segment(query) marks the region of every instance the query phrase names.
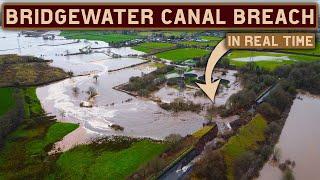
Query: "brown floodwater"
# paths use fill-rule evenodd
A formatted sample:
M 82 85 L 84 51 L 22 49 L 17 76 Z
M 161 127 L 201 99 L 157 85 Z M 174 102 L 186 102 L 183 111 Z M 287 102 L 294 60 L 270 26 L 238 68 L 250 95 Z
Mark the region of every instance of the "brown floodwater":
M 319 169 L 320 165 L 320 140 L 319 142 L 320 132 L 319 128 L 320 126 L 320 98 L 313 97 L 309 95 L 303 95 L 299 94 L 302 99 L 299 98 L 295 99 L 284 127 L 280 136 L 279 142 L 276 146 L 280 149 L 281 153 L 281 163 L 288 159 L 295 162 L 296 164 L 293 170 L 294 175 L 296 180 L 313 179 L 319 179 L 320 173 Z M 264 180 L 276 180 L 282 178 L 282 173 L 277 166 L 273 166 L 271 162 L 267 162 L 263 168 L 260 173 L 260 177 L 257 179 Z
M 153 94 L 156 98 L 158 98 L 163 102 L 168 103 L 172 102 L 177 98 L 182 98 L 182 99 L 191 101 L 198 104 L 207 105 L 211 105 L 212 103 L 210 99 L 206 96 L 196 96 L 195 98 L 194 94 L 200 89 L 195 86 L 192 89 L 188 88 L 181 92 L 176 88 L 165 86 L 158 91 Z M 213 78 L 215 79 L 218 77 L 222 78 L 229 81 L 228 88 L 224 87 L 225 86 L 220 86 L 219 91 L 220 92 L 216 95 L 214 105 L 218 106 L 225 105 L 227 101 L 231 95 L 236 93 L 241 90 L 241 88 L 240 84 L 235 75 L 238 72 L 235 70 L 228 70 L 226 74 L 220 76 L 220 73 L 213 73 Z M 198 74 L 198 76 L 202 76 L 204 73 L 204 71 L 197 70 L 192 72 Z

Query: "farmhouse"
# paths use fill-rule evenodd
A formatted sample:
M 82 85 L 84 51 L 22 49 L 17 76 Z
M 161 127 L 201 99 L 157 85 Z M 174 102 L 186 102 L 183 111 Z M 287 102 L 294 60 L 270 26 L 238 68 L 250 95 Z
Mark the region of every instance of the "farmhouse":
M 242 9 L 235 9 L 234 12 L 234 24 L 290 24 L 294 25 L 299 24 L 315 24 L 315 13 L 314 9 L 302 9 L 301 11 L 297 9 L 292 9 L 288 12 L 283 9 L 278 9 L 276 12 L 272 9 L 261 9 L 263 10 L 255 9 L 249 9 L 246 11 Z
M 43 34 L 43 39 L 46 40 L 54 40 L 55 39 L 55 35 L 53 34 L 45 34 L 44 36 Z

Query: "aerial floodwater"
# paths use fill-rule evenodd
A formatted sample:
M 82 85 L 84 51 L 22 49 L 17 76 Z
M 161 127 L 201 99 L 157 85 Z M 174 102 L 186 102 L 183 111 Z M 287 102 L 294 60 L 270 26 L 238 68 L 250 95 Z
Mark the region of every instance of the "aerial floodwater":
M 0 54 L 10 54 L 29 55 L 39 57 L 48 60 L 53 60 L 52 65 L 74 73 L 75 77 L 37 88 L 37 94 L 45 111 L 50 114 L 56 115 L 58 120 L 80 124 L 80 128 L 66 136 L 62 141 L 57 143 L 59 149 L 66 150 L 79 143 L 84 143 L 95 137 L 110 135 L 121 135 L 135 137 L 147 137 L 155 139 L 162 139 L 172 133 L 178 133 L 184 136 L 191 133 L 200 128 L 206 119 L 198 114 L 189 112 L 173 113 L 163 110 L 153 101 L 146 99 L 133 97 L 127 94 L 113 89 L 112 87 L 128 82 L 130 77 L 137 76 L 153 71 L 156 67 L 149 63 L 133 67 L 130 66 L 144 62 L 144 60 L 137 57 L 117 58 L 110 57 L 110 52 L 125 56 L 131 54 L 141 55 L 143 52 L 136 51 L 128 47 L 116 48 L 110 48 L 108 44 L 100 41 L 72 40 L 59 36 L 60 32 L 56 31 L 48 32 L 56 36 L 54 40 L 44 40 L 43 37 L 26 37 L 14 31 L 0 31 L 0 38 L 3 38 L 6 43 L 0 44 Z M 93 107 L 89 108 L 85 107 L 80 107 L 80 103 L 88 100 L 87 90 L 91 87 L 95 88 L 98 94 L 94 99 Z M 77 54 L 80 50 L 88 46 L 95 50 L 93 53 L 85 54 Z M 124 127 L 124 131 L 116 131 L 109 126 L 115 124 Z M 79 91 L 76 95 L 73 90 L 76 87 Z M 125 69 L 117 70 L 125 67 L 130 67 Z M 97 81 L 93 76 L 98 76 Z M 108 72 L 111 70 L 116 70 L 118 71 Z M 66 54 L 76 54 L 67 56 Z
M 293 169 L 294 178 L 300 180 L 305 179 L 312 179 L 319 176 L 320 158 L 320 142 L 318 137 L 320 136 L 319 125 L 320 127 L 320 110 L 319 112 L 320 98 L 318 97 L 313 97 L 309 95 L 303 95 L 299 94 L 297 99 L 295 99 L 283 129 L 278 143 L 276 146 L 280 149 L 281 153 L 280 157 L 281 159 L 281 163 L 287 160 L 294 161 L 296 166 Z M 272 163 L 268 161 L 265 165 L 261 171 L 260 174 L 259 180 L 282 179 L 282 173 L 280 169 Z

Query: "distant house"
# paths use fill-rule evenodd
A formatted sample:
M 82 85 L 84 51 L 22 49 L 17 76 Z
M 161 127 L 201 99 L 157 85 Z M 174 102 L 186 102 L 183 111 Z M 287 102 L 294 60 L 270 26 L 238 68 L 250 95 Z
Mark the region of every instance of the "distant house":
M 54 40 L 55 39 L 55 35 L 53 34 L 44 34 L 43 37 L 44 40 Z
M 190 59 L 185 61 L 181 64 L 191 67 L 195 67 L 196 65 L 196 61 L 192 59 Z
M 82 101 L 80 104 L 80 107 L 92 108 L 93 107 L 92 103 L 86 101 Z
M 197 79 L 200 81 L 205 81 L 205 76 L 203 74 L 201 77 L 200 75 Z M 214 80 L 212 76 L 211 79 L 212 82 Z M 216 79 L 215 78 L 215 80 L 216 80 Z
M 170 79 L 179 79 L 181 76 L 177 73 L 172 73 L 165 75 L 165 78 L 169 80 Z
M 191 72 L 187 72 L 185 73 L 184 74 L 184 78 L 196 78 L 199 76 L 195 73 Z
M 92 49 L 91 46 L 86 46 L 84 47 L 80 49 L 79 48 L 80 53 L 82 53 L 87 54 L 92 53 Z
M 46 32 L 44 31 L 39 31 L 41 30 L 37 31 L 38 30 L 34 31 L 21 31 L 21 34 L 27 37 L 42 37 L 40 36 Z
M 113 53 L 112 56 L 112 58 L 121 58 L 121 55 Z
M 229 122 L 216 122 L 218 129 L 219 134 L 220 134 L 224 135 L 229 133 L 232 132 L 232 128 Z
M 203 81 L 205 81 L 205 76 L 203 75 L 204 76 L 200 76 L 199 75 L 198 80 Z

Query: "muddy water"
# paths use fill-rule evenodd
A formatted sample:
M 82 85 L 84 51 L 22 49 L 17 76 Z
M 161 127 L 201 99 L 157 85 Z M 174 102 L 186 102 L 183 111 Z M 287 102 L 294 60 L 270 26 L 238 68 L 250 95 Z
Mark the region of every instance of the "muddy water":
M 293 59 L 291 59 L 287 56 L 253 56 L 253 57 L 237 58 L 233 58 L 232 60 L 244 62 L 259 61 L 289 61 Z
M 146 65 L 101 75 L 98 80 L 97 84 L 92 77 L 80 77 L 66 80 L 43 87 L 39 88 L 37 92 L 45 109 L 53 113 L 62 119 L 67 119 L 80 124 L 90 132 L 102 135 L 124 135 L 140 137 L 149 137 L 157 139 L 161 139 L 171 133 L 175 132 L 184 135 L 192 132 L 201 126 L 204 119 L 197 114 L 187 113 L 172 114 L 163 110 L 154 102 L 139 98 L 135 98 L 122 92 L 112 89 L 114 86 L 128 81 L 130 76 L 140 76 L 142 71 L 146 72 L 150 68 Z M 88 98 L 86 91 L 90 86 L 95 87 L 99 94 L 95 99 L 94 108 L 84 108 L 79 106 L 80 102 Z M 122 132 L 116 132 L 108 126 L 112 124 L 119 124 L 126 129 Z M 79 87 L 80 91 L 78 96 L 73 95 L 72 90 L 73 85 Z M 59 114 L 61 110 L 65 111 L 66 117 L 62 118 Z
M 186 89 L 185 91 L 181 92 L 180 93 L 178 89 L 166 86 L 162 88 L 159 91 L 154 94 L 155 97 L 160 98 L 161 101 L 167 103 L 172 102 L 177 98 L 181 98 L 187 100 L 194 101 L 192 102 L 204 105 L 211 105 L 212 103 L 209 98 L 206 97 L 208 96 L 194 96 L 195 92 L 199 89 L 196 85 L 195 87 L 196 89 Z M 216 95 L 214 104 L 217 106 L 225 105 L 227 101 L 231 95 L 236 93 L 241 90 L 241 88 L 240 84 L 237 80 L 235 74 L 238 72 L 234 70 L 228 70 L 228 71 L 225 76 L 220 74 L 222 73 L 214 73 L 213 75 L 213 79 L 221 78 L 225 79 L 229 81 L 228 87 L 225 87 L 221 85 L 219 89 L 219 93 Z M 197 71 L 195 72 L 199 75 L 197 76 L 202 76 L 204 73 L 204 71 Z
M 281 151 L 281 161 L 284 161 L 288 159 L 295 161 L 296 165 L 293 170 L 294 175 L 297 180 L 310 179 L 315 179 L 320 176 L 320 170 L 319 172 L 320 162 L 320 140 L 319 142 L 320 133 L 319 129 L 320 123 L 320 99 L 306 95 L 298 95 L 303 98 L 301 100 L 297 98 L 294 102 L 285 125 L 282 131 L 277 147 L 279 147 Z M 265 165 L 261 171 L 259 179 L 262 180 L 277 180 L 282 178 L 282 173 L 279 169 L 268 162 Z
M 111 88 L 117 85 L 128 82 L 130 77 L 135 76 L 141 76 L 142 73 L 147 73 L 155 69 L 154 67 L 147 64 L 119 71 L 108 73 L 109 70 L 125 67 L 143 62 L 143 60 L 136 58 L 124 58 L 114 59 L 101 52 L 109 49 L 113 52 L 123 55 L 134 54 L 142 54 L 130 48 L 103 48 L 108 46 L 108 44 L 100 41 L 83 41 L 68 40 L 58 36 L 59 32 L 49 32 L 57 34 L 56 40 L 43 40 L 42 37 L 37 38 L 18 36 L 18 32 L 10 32 L 0 31 L 0 54 L 9 54 L 30 55 L 52 60 L 51 65 L 62 68 L 67 71 L 71 70 L 76 74 L 85 74 L 89 72 L 95 72 L 99 77 L 96 83 L 92 75 L 77 77 L 68 79 L 45 86 L 37 88 L 37 94 L 45 111 L 54 115 L 61 121 L 80 123 L 80 129 L 71 133 L 60 142 L 56 144 L 58 149 L 61 148 L 65 150 L 77 144 L 86 142 L 92 138 L 99 136 L 114 135 L 123 135 L 137 137 L 148 137 L 156 139 L 162 139 L 166 136 L 172 133 L 178 133 L 182 135 L 186 135 L 191 133 L 202 126 L 205 119 L 197 114 L 188 112 L 175 114 L 162 110 L 155 102 L 144 99 L 135 98 L 124 93 L 117 91 Z M 86 92 L 89 87 L 93 87 L 97 90 L 98 95 L 94 100 L 94 106 L 91 108 L 84 108 L 80 107 L 80 102 L 89 100 Z M 63 56 L 62 54 L 79 52 L 79 49 L 89 45 L 98 48 L 100 53 L 95 53 L 84 55 Z M 125 128 L 123 132 L 115 131 L 108 126 L 112 124 L 117 124 Z M 78 87 L 80 91 L 78 95 L 72 92 L 73 87 Z M 62 45 L 66 43 L 71 43 L 73 44 Z
M 109 47 L 108 43 L 100 41 L 86 41 L 82 40 L 78 43 L 77 40 L 70 40 L 63 38 L 65 37 L 58 36 L 60 32 L 56 31 L 52 31 L 49 33 L 57 35 L 55 40 L 45 40 L 41 37 L 36 38 L 30 37 L 18 36 L 19 31 L 6 31 L 0 30 L 0 54 L 8 54 L 29 55 L 38 57 L 49 60 L 53 60 L 52 66 L 60 67 L 67 71 L 72 70 L 76 74 L 82 74 L 87 73 L 94 70 L 103 71 L 108 70 L 104 68 L 112 69 L 116 69 L 121 67 L 130 65 L 142 62 L 142 60 L 135 58 L 129 58 L 113 59 L 103 53 L 96 53 L 80 55 L 70 56 L 63 56 L 64 54 L 71 53 L 75 53 L 79 52 L 79 49 L 89 46 L 93 48 L 101 48 L 103 49 L 95 50 L 100 52 L 110 50 L 112 52 L 118 53 L 122 55 L 135 54 L 142 54 L 141 52 L 132 50 L 133 49 L 125 47 L 121 48 L 102 48 L 105 47 Z M 73 43 L 71 44 L 65 44 L 67 43 Z

